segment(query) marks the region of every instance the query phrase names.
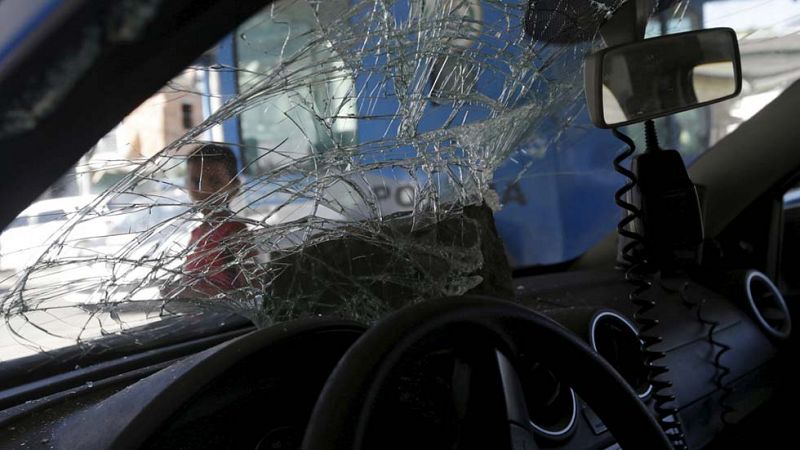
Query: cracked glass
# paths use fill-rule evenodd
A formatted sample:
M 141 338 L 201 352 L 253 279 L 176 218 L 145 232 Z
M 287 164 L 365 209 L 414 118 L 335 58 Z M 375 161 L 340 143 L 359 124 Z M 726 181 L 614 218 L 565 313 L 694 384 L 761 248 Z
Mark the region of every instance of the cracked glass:
M 591 128 L 583 101 L 583 57 L 601 43 L 596 29 L 619 5 L 619 0 L 594 1 L 569 11 L 581 24 L 560 20 L 551 12 L 565 4 L 558 1 L 438 0 L 280 0 L 251 18 L 130 114 L 0 234 L 0 298 L 5 325 L 0 334 L 0 360 L 72 345 L 97 346 L 110 334 L 135 341 L 141 326 L 165 333 L 174 319 L 189 321 L 218 312 L 241 315 L 260 327 L 307 316 L 339 316 L 369 323 L 406 304 L 473 291 L 512 298 L 511 269 L 570 262 L 611 231 L 619 217 L 612 194 L 621 183 L 610 162 L 622 146 L 607 133 Z M 687 120 L 689 112 L 661 122 L 665 144 L 679 147 L 689 159 L 741 123 L 791 81 L 800 64 L 797 60 L 769 84 L 754 74 L 743 98 L 706 109 L 702 119 Z M 746 2 L 724 1 L 699 3 L 677 2 L 652 19 L 648 34 L 719 25 L 738 19 L 742 48 L 763 59 L 796 36 L 797 21 L 749 26 Z

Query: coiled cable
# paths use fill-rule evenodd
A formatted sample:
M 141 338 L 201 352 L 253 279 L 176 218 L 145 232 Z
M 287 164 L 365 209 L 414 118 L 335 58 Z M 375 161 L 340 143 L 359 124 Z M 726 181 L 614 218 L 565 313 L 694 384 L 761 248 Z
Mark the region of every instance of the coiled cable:
M 670 370 L 657 362 L 665 357 L 665 353 L 655 350 L 654 346 L 662 342 L 662 338 L 653 331 L 659 325 L 660 321 L 647 315 L 655 306 L 655 301 L 646 297 L 645 293 L 652 288 L 653 271 L 646 259 L 643 246 L 644 238 L 641 234 L 633 229 L 633 223 L 641 217 L 641 210 L 635 205 L 626 200 L 625 196 L 637 186 L 638 179 L 635 173 L 622 164 L 635 153 L 635 143 L 628 137 L 615 128 L 611 130 L 615 136 L 627 145 L 627 149 L 623 150 L 614 160 L 614 167 L 617 172 L 626 177 L 628 181 L 615 194 L 615 203 L 626 212 L 617 226 L 618 234 L 628 242 L 624 242 L 621 251 L 621 265 L 625 272 L 625 280 L 634 287 L 628 298 L 637 307 L 633 317 L 639 327 L 639 333 L 648 370 L 648 380 L 653 387 L 653 401 L 657 419 L 676 450 L 687 450 L 688 446 L 674 402 L 675 398 L 671 391 L 672 384 L 665 377 Z
M 725 377 L 731 373 L 731 369 L 722 363 L 722 356 L 733 348 L 724 343 L 715 339 L 715 334 L 720 325 L 718 321 L 705 317 L 703 313 L 705 304 L 705 300 L 697 301 L 691 301 L 687 292 L 689 287 L 689 283 L 685 281 L 680 289 L 675 289 L 662 283 L 661 284 L 662 289 L 669 293 L 676 294 L 680 297 L 683 305 L 688 309 L 695 309 L 695 314 L 698 321 L 708 328 L 706 339 L 711 346 L 714 357 L 712 363 L 715 369 L 715 374 L 713 381 L 717 389 L 723 393 L 718 402 L 721 409 L 720 420 L 723 425 L 726 426 L 733 424 L 728 420 L 728 415 L 736 411 L 727 401 L 734 390 L 732 388 L 724 384 Z

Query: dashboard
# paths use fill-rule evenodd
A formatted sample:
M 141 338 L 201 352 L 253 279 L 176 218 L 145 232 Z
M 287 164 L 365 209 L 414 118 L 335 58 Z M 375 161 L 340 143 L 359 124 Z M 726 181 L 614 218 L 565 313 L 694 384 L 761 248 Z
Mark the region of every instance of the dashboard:
M 654 301 L 656 306 L 645 314 L 661 322 L 653 331 L 663 339 L 656 349 L 666 354 L 660 364 L 669 367 L 669 378 L 690 448 L 701 448 L 708 444 L 724 426 L 723 421 L 735 424 L 769 399 L 780 375 L 773 362 L 780 342 L 772 338 L 771 329 L 761 326 L 758 315 L 748 301 L 744 283 L 735 283 L 740 278 L 734 274 L 733 279 L 717 284 L 713 290 L 686 277 L 658 279 L 645 294 Z M 532 309 L 554 318 L 590 342 L 606 340 L 617 341 L 593 346 L 629 381 L 647 404 L 653 406 L 652 387 L 641 382 L 641 367 L 646 363 L 642 354 L 621 347 L 632 338 L 625 328 L 636 325 L 635 317 L 636 309 L 629 297 L 633 289 L 617 272 L 587 272 L 550 275 L 516 281 L 517 298 Z M 603 448 L 614 443 L 592 411 L 581 404 L 573 435 L 563 439 L 577 448 Z M 722 358 L 715 362 L 716 356 L 722 351 Z
M 297 448 L 316 397 L 339 358 L 366 328 L 354 322 L 325 319 L 276 326 L 242 335 L 203 350 L 145 363 L 77 386 L 66 383 L 61 391 L 19 402 L 0 413 L 0 448 Z M 654 331 L 662 340 L 657 349 L 666 355 L 660 362 L 668 367 L 672 393 L 691 449 L 705 447 L 727 423 L 738 422 L 772 397 L 780 375 L 774 363 L 782 339 L 790 332 L 790 319 L 765 281 L 750 275 L 751 290 L 746 282 L 748 273 L 730 277 L 743 282 L 716 284 L 713 290 L 687 277 L 658 278 L 646 293 L 656 306 L 645 314 L 660 321 Z M 631 287 L 620 272 L 571 272 L 514 279 L 516 301 L 566 326 L 610 362 L 650 408 L 654 407 L 654 390 L 647 380 L 646 361 L 639 342 L 636 309 L 630 300 Z M 459 373 L 465 373 L 457 355 L 440 349 L 405 365 L 395 378 L 394 388 L 385 396 L 387 407 L 376 413 L 376 428 L 384 436 L 395 436 L 394 444 L 385 448 L 400 448 L 426 436 L 420 448 L 441 448 L 458 434 L 459 409 L 453 393 L 459 389 Z M 522 381 L 518 391 L 528 406 L 528 417 L 510 417 L 521 427 L 532 431 L 540 448 L 614 449 L 615 441 L 590 406 L 534 359 L 511 359 L 497 351 L 496 362 L 499 372 L 513 364 Z

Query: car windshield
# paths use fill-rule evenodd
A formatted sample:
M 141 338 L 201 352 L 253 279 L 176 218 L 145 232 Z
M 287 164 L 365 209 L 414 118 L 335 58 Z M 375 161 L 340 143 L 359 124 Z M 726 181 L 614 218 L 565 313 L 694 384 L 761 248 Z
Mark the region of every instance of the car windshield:
M 426 299 L 477 291 L 512 297 L 511 270 L 569 263 L 612 232 L 620 216 L 613 196 L 624 180 L 613 171 L 612 160 L 623 146 L 609 131 L 592 128 L 584 102 L 582 65 L 586 53 L 603 45 L 596 29 L 622 2 L 613 0 L 587 2 L 578 22 L 553 19 L 552 9 L 534 7 L 545 2 L 481 0 L 278 0 L 247 21 L 127 116 L 0 234 L 0 296 L 5 323 L 0 333 L 0 360 L 76 344 L 95 345 L 109 334 L 133 338 L 138 327 L 170 317 L 199 317 L 209 311 L 233 311 L 261 327 L 304 316 L 335 315 L 371 322 L 398 307 Z M 800 75 L 800 5 L 790 0 L 680 1 L 654 13 L 647 27 L 648 36 L 727 25 L 737 31 L 742 56 L 743 92 L 735 99 L 656 120 L 663 147 L 679 149 L 688 164 L 776 97 Z M 640 124 L 625 128 L 638 140 Z

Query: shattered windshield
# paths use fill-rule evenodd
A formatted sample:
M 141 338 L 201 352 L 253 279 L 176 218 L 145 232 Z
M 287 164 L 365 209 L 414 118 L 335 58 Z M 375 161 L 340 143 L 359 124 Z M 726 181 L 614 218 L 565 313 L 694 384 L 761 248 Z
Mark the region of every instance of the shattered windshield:
M 622 145 L 609 134 L 591 127 L 584 107 L 582 66 L 585 53 L 601 45 L 596 28 L 620 3 L 614 0 L 590 2 L 580 11 L 581 25 L 555 20 L 547 1 L 452 0 L 334 1 L 279 0 L 242 25 L 126 117 L 0 235 L 0 297 L 5 325 L 0 334 L 0 360 L 75 344 L 95 345 L 103 335 L 135 336 L 137 327 L 169 317 L 198 317 L 209 311 L 235 312 L 262 327 L 299 317 L 330 314 L 370 322 L 399 307 L 426 299 L 477 291 L 512 298 L 511 269 L 560 263 L 576 258 L 612 230 L 619 216 L 612 195 L 621 183 L 610 162 Z M 762 63 L 796 37 L 797 21 L 748 23 L 750 1 L 680 2 L 654 16 L 647 33 L 660 34 L 729 23 L 740 32 L 746 85 L 741 99 L 659 120 L 663 141 L 690 160 L 752 115 L 797 77 L 800 60 L 748 77 L 748 57 Z M 788 0 L 769 3 L 800 10 Z M 565 33 L 577 33 L 582 39 L 561 39 Z

